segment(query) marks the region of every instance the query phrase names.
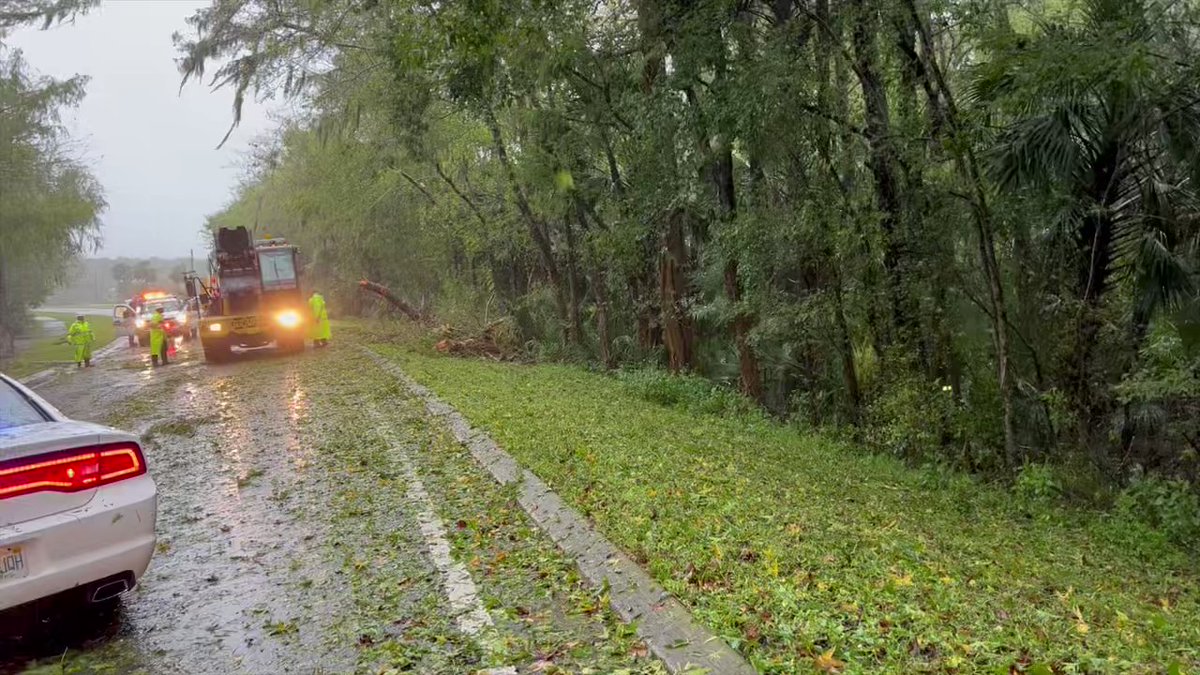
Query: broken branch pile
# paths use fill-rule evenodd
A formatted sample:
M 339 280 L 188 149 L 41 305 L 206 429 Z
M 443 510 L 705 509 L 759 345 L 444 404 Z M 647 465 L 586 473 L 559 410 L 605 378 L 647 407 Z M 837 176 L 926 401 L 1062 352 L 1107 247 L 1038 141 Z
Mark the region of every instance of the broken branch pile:
M 510 322 L 505 318 L 490 323 L 477 335 L 466 334 L 460 329 L 448 324 L 443 324 L 434 331 L 439 338 L 434 347 L 438 352 L 451 355 L 483 357 L 495 360 L 506 360 L 515 358 L 517 350 L 513 345 Z M 364 279 L 359 282 L 360 289 L 378 295 L 415 322 L 431 326 L 433 317 L 416 309 L 409 303 L 398 297 L 389 289 L 381 284 Z
M 498 334 L 504 323 L 504 319 L 488 324 L 479 336 L 463 336 L 459 330 L 449 325 L 443 325 L 438 329 L 442 337 L 435 345 L 437 352 L 459 356 L 473 356 L 490 358 L 494 360 L 506 360 L 514 357 L 510 350 L 503 347 L 497 339 Z

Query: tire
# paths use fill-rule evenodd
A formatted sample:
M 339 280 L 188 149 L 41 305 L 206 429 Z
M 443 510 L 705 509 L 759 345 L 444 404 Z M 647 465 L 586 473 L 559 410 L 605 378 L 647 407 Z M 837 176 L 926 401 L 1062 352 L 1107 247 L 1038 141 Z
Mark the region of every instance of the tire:
M 231 356 L 231 349 L 229 343 L 223 342 L 213 342 L 203 343 L 203 348 L 205 360 L 210 363 L 221 363 L 229 360 Z

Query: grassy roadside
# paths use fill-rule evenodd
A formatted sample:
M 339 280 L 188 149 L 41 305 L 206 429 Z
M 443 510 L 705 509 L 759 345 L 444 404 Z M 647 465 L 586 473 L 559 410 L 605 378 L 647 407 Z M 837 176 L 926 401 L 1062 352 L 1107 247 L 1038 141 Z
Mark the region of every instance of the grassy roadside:
M 49 367 L 72 363 L 74 358 L 73 347 L 66 343 L 66 330 L 75 320 L 74 315 L 57 313 L 35 312 L 33 316 L 48 317 L 63 323 L 62 334 L 49 334 L 40 336 L 11 359 L 0 360 L 0 371 L 14 378 L 24 377 Z M 92 349 L 99 349 L 116 338 L 116 329 L 106 317 L 87 317 L 97 338 Z
M 1099 514 L 1029 512 L 1012 503 L 1009 493 L 959 477 L 934 475 L 760 420 L 698 415 L 645 402 L 618 380 L 566 366 L 520 366 L 431 356 L 419 349 L 383 345 L 380 350 L 490 433 L 513 455 L 594 520 L 602 531 L 637 559 L 702 620 L 746 653 L 763 672 L 1010 672 L 1188 672 L 1200 667 L 1200 597 L 1196 564 L 1178 550 L 1129 533 Z
M 354 376 L 328 379 L 328 369 L 308 367 L 323 358 L 332 364 L 333 354 L 314 355 L 301 370 L 301 387 L 321 394 L 311 398 L 312 414 L 305 433 L 324 439 L 314 457 L 320 468 L 338 479 L 326 516 L 334 522 L 333 550 L 354 601 L 354 611 L 338 616 L 333 635 L 345 644 L 356 644 L 359 672 L 475 673 L 486 667 L 514 665 L 522 672 L 555 673 L 618 673 L 624 675 L 660 675 L 666 672 L 647 652 L 634 633 L 613 615 L 598 590 L 588 589 L 570 561 L 527 518 L 508 489 L 500 488 L 471 458 L 467 451 L 431 422 L 420 401 L 409 397 L 394 378 L 374 369 L 371 362 L 347 349 L 337 356 L 339 369 Z M 486 639 L 489 649 L 459 632 L 448 613 L 439 575 L 430 568 L 403 467 L 398 462 L 391 444 L 407 446 L 410 458 L 445 526 L 455 559 L 464 563 L 475 582 L 482 601 L 497 623 Z M 387 422 L 382 423 L 367 410 L 378 411 Z

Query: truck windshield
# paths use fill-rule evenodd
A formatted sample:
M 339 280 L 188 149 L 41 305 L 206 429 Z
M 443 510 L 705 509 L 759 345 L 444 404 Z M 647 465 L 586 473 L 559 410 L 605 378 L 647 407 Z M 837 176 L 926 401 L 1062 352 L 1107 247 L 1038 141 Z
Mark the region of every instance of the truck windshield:
M 296 275 L 293 254 L 290 250 L 264 251 L 260 252 L 260 266 L 263 284 L 264 288 L 293 287 L 296 282 Z

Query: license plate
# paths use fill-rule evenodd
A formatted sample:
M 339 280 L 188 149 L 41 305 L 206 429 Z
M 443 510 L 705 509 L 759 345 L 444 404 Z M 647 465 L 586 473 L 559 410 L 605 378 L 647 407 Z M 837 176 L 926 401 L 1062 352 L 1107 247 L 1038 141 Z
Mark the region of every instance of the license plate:
M 27 576 L 29 572 L 24 549 L 18 545 L 13 547 L 0 547 L 0 581 L 23 578 Z
M 238 318 L 233 318 L 231 324 L 234 329 L 240 329 L 255 328 L 257 325 L 257 317 L 236 317 Z

